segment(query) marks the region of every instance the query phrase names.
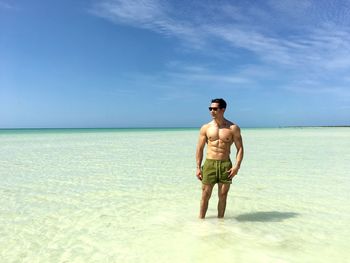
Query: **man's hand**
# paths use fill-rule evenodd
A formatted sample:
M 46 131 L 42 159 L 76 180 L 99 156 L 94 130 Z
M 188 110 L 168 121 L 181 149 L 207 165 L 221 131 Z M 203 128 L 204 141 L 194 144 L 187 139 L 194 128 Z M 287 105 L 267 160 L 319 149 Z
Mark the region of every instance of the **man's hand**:
M 235 166 L 233 167 L 232 168 L 228 170 L 229 176 L 228 174 L 228 179 L 232 179 L 235 175 L 237 175 L 239 168 Z
M 202 180 L 202 173 L 200 168 L 197 168 L 196 175 L 199 180 Z

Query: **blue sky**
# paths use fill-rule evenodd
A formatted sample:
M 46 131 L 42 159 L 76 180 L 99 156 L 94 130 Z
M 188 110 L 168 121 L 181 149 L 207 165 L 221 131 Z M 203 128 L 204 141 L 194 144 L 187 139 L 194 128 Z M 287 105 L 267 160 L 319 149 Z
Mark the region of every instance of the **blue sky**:
M 0 128 L 67 127 L 196 127 L 210 120 L 207 108 L 212 98 L 223 97 L 228 103 L 226 117 L 244 127 L 303 125 L 350 125 L 350 1 L 306 0 L 228 1 L 212 1 L 100 0 L 74 1 L 0 0 Z

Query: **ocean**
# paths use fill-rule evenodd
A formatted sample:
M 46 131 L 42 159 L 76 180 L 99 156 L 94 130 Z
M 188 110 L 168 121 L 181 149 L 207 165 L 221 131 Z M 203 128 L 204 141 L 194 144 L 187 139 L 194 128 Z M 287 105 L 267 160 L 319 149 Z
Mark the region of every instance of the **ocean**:
M 195 153 L 199 129 L 53 129 L 31 130 L 0 130 L 0 262 L 197 262 L 280 262 L 350 262 L 350 128 L 243 128 L 242 133 L 245 150 L 245 156 L 239 173 L 234 179 L 228 196 L 225 219 L 217 219 L 217 187 L 214 188 L 205 221 L 198 219 L 201 185 L 195 175 Z M 232 160 L 236 151 L 232 147 Z

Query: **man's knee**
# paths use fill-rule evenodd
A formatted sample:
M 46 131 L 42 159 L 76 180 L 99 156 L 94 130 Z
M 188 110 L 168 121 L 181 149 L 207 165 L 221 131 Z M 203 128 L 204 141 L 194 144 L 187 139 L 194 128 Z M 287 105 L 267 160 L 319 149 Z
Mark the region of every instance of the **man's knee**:
M 222 185 L 218 194 L 218 196 L 220 200 L 226 200 L 228 194 L 229 188 L 230 187 L 223 186 Z
M 220 193 L 219 194 L 219 199 L 222 200 L 226 200 L 227 198 L 228 192 L 222 192 Z
M 207 199 L 207 200 L 211 197 L 212 189 L 212 188 L 205 186 L 203 186 L 202 191 L 202 197 L 203 199 Z

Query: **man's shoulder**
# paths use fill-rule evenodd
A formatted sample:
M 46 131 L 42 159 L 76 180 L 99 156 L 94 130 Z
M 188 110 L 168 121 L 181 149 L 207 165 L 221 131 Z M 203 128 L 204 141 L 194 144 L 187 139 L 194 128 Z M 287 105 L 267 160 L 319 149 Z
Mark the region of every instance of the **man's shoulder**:
M 202 125 L 200 131 L 201 134 L 206 135 L 207 132 L 209 128 L 213 126 L 213 121 L 212 121 L 210 122 L 209 122 L 205 124 Z
M 209 126 L 209 123 L 205 123 L 207 124 L 203 124 L 200 129 L 200 133 L 205 134 Z
M 232 132 L 236 133 L 240 133 L 240 127 L 236 124 L 230 121 L 229 122 L 230 128 L 232 131 Z
M 201 129 L 206 129 L 213 125 L 213 121 L 206 123 L 201 126 Z

